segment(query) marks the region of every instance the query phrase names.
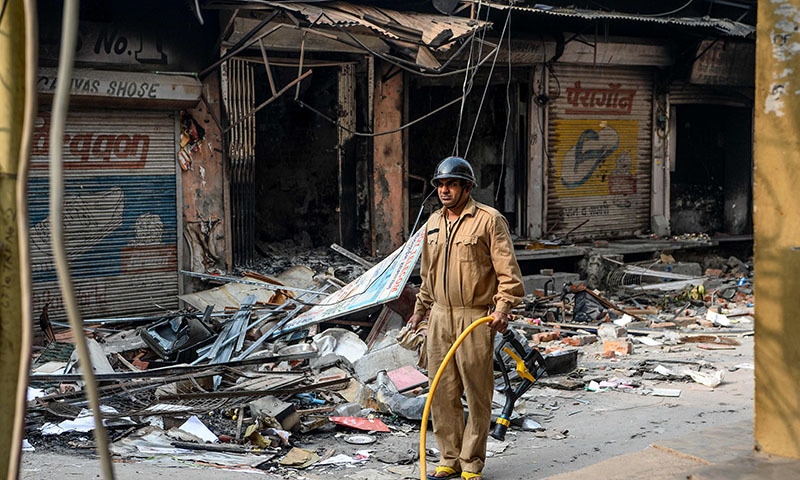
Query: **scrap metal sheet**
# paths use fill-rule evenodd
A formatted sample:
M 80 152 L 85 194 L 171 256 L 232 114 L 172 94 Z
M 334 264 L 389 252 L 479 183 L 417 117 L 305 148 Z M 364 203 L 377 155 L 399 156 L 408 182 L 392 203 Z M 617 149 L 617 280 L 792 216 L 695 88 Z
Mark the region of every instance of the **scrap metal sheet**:
M 449 44 L 443 45 L 439 50 L 446 50 L 455 40 L 468 36 L 477 31 L 492 26 L 490 22 L 454 16 L 395 11 L 363 5 L 355 5 L 344 2 L 328 2 L 323 6 L 316 4 L 265 2 L 273 7 L 303 15 L 314 24 L 345 27 L 352 26 L 364 26 L 388 38 L 399 40 L 409 40 L 409 34 L 399 32 L 420 31 L 422 43 L 429 46 L 437 36 L 449 30 L 452 34 Z M 392 25 L 399 27 L 393 30 Z
M 248 295 L 252 295 L 256 297 L 256 303 L 261 304 L 268 304 L 270 300 L 275 294 L 275 290 L 270 290 L 264 287 L 253 285 L 231 283 L 222 286 L 207 290 L 178 296 L 179 299 L 202 311 L 209 305 L 213 305 L 216 312 L 221 312 L 228 308 L 237 308 Z
M 271 283 L 263 282 L 263 286 L 258 285 L 261 281 L 254 278 L 241 278 L 248 283 L 228 283 L 222 286 L 203 291 L 180 295 L 177 298 L 202 311 L 209 305 L 214 305 L 214 311 L 221 312 L 228 308 L 238 308 L 248 295 L 256 296 L 256 304 L 263 305 L 269 305 L 282 285 L 289 292 L 294 288 L 305 289 L 315 289 L 320 287 L 314 280 L 315 273 L 308 267 L 301 265 L 296 265 L 282 273 Z

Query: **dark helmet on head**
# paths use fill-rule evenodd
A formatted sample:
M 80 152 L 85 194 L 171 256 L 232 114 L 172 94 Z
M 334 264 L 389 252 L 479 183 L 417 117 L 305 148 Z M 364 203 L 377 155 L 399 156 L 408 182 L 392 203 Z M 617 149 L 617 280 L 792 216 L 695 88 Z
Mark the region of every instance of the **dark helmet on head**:
M 466 180 L 471 183 L 473 187 L 477 187 L 477 183 L 472 166 L 464 158 L 452 156 L 444 159 L 438 165 L 435 173 L 430 183 L 435 187 L 437 186 L 437 181 L 443 179 L 451 179 L 453 178 Z

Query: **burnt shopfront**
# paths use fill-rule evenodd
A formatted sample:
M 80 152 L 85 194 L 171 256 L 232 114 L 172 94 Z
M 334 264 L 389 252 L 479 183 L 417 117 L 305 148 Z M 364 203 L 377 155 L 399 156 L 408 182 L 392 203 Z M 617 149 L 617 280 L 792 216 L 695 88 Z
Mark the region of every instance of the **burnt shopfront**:
M 65 195 L 63 223 L 67 255 L 72 275 L 75 293 L 84 315 L 88 318 L 109 317 L 177 307 L 179 241 L 179 167 L 176 161 L 180 148 L 180 116 L 177 111 L 160 109 L 107 108 L 119 97 L 124 103 L 135 97 L 156 103 L 169 100 L 196 103 L 200 89 L 199 82 L 190 78 L 171 76 L 163 79 L 153 75 L 77 70 L 73 78 L 74 96 L 92 95 L 94 100 L 79 99 L 69 113 L 62 142 Z M 41 312 L 47 305 L 50 317 L 58 320 L 63 314 L 63 306 L 52 254 L 48 195 L 50 180 L 49 158 L 51 115 L 49 104 L 39 110 L 34 137 L 29 185 L 34 311 Z M 57 80 L 55 70 L 41 69 L 39 91 L 45 94 Z
M 156 6 L 147 2 L 134 14 L 112 4 L 82 12 L 74 69 L 70 79 L 59 78 L 57 18 L 45 15 L 41 20 L 40 67 L 37 84 L 40 102 L 33 140 L 29 185 L 30 248 L 33 278 L 33 312 L 36 317 L 46 310 L 52 322 L 66 320 L 51 244 L 50 186 L 54 178 L 50 166 L 50 147 L 57 140 L 62 148 L 62 171 L 64 186 L 63 222 L 66 253 L 76 298 L 83 318 L 91 319 L 153 314 L 178 307 L 178 296 L 183 287 L 180 270 L 224 268 L 224 255 L 209 263 L 193 232 L 202 230 L 200 223 L 213 218 L 218 225 L 224 220 L 221 157 L 214 149 L 220 147 L 209 107 L 217 96 L 208 96 L 209 84 L 183 71 L 197 68 L 193 62 L 206 62 L 186 53 L 186 45 L 175 44 L 172 32 L 157 25 L 169 21 L 169 15 L 137 23 L 137 18 Z M 63 138 L 51 139 L 53 93 L 61 81 L 69 81 L 70 97 Z M 201 33 L 192 26 L 183 29 L 181 42 L 193 37 L 202 46 Z M 212 230 L 211 246 L 225 239 Z

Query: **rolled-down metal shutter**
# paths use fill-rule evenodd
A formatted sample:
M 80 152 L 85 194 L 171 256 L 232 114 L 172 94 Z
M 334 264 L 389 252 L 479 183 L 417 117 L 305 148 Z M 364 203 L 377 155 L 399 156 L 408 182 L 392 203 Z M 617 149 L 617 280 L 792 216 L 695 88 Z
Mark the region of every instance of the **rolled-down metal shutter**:
M 652 75 L 649 70 L 620 67 L 599 67 L 564 65 L 553 65 L 549 80 L 548 160 L 547 229 L 547 235 L 559 238 L 566 236 L 573 240 L 599 238 L 619 238 L 650 231 L 652 121 Z
M 83 318 L 115 318 L 133 315 L 148 315 L 177 307 L 178 279 L 177 256 L 176 157 L 176 120 L 170 112 L 104 110 L 70 112 L 65 129 L 63 157 L 65 181 L 64 237 L 75 293 Z M 62 320 L 66 318 L 50 245 L 49 186 L 49 147 L 50 111 L 41 111 L 37 120 L 29 183 L 30 235 L 35 317 L 47 304 L 50 320 Z
M 752 89 L 746 91 L 740 88 L 725 88 L 701 85 L 696 85 L 680 81 L 674 81 L 669 86 L 668 99 L 670 104 L 710 104 L 749 108 L 753 106 L 752 95 Z

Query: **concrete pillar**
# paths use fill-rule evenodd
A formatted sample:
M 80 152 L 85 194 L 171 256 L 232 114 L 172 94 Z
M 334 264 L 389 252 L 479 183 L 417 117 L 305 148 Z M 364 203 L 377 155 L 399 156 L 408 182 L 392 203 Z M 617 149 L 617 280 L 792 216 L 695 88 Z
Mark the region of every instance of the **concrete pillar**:
M 31 352 L 30 273 L 26 246 L 28 238 L 25 212 L 26 191 L 26 171 L 21 166 L 20 159 L 29 157 L 32 126 L 32 118 L 35 114 L 35 95 L 26 99 L 26 92 L 35 89 L 36 55 L 26 56 L 27 52 L 36 47 L 36 41 L 26 42 L 26 34 L 35 39 L 35 30 L 30 11 L 26 11 L 26 7 L 33 8 L 34 1 L 26 4 L 21 0 L 9 0 L 3 4 L 4 13 L 0 19 L 0 98 L 0 393 L 0 457 L 0 478 L 16 479 L 18 475 L 22 439 L 24 435 L 24 424 L 28 373 Z M 26 66 L 30 66 L 32 70 L 26 81 Z
M 754 146 L 754 228 L 756 321 L 755 338 L 755 445 L 766 453 L 800 459 L 800 303 L 797 299 L 800 292 L 800 203 L 797 198 L 800 181 L 800 57 L 800 0 L 758 1 Z
M 371 238 L 373 255 L 384 256 L 392 252 L 404 242 L 407 220 L 407 173 L 402 130 L 393 133 L 374 137 L 373 148 Z M 403 72 L 395 67 L 382 62 L 376 69 L 376 85 L 374 97 L 374 133 L 393 131 L 402 126 L 403 116 Z

